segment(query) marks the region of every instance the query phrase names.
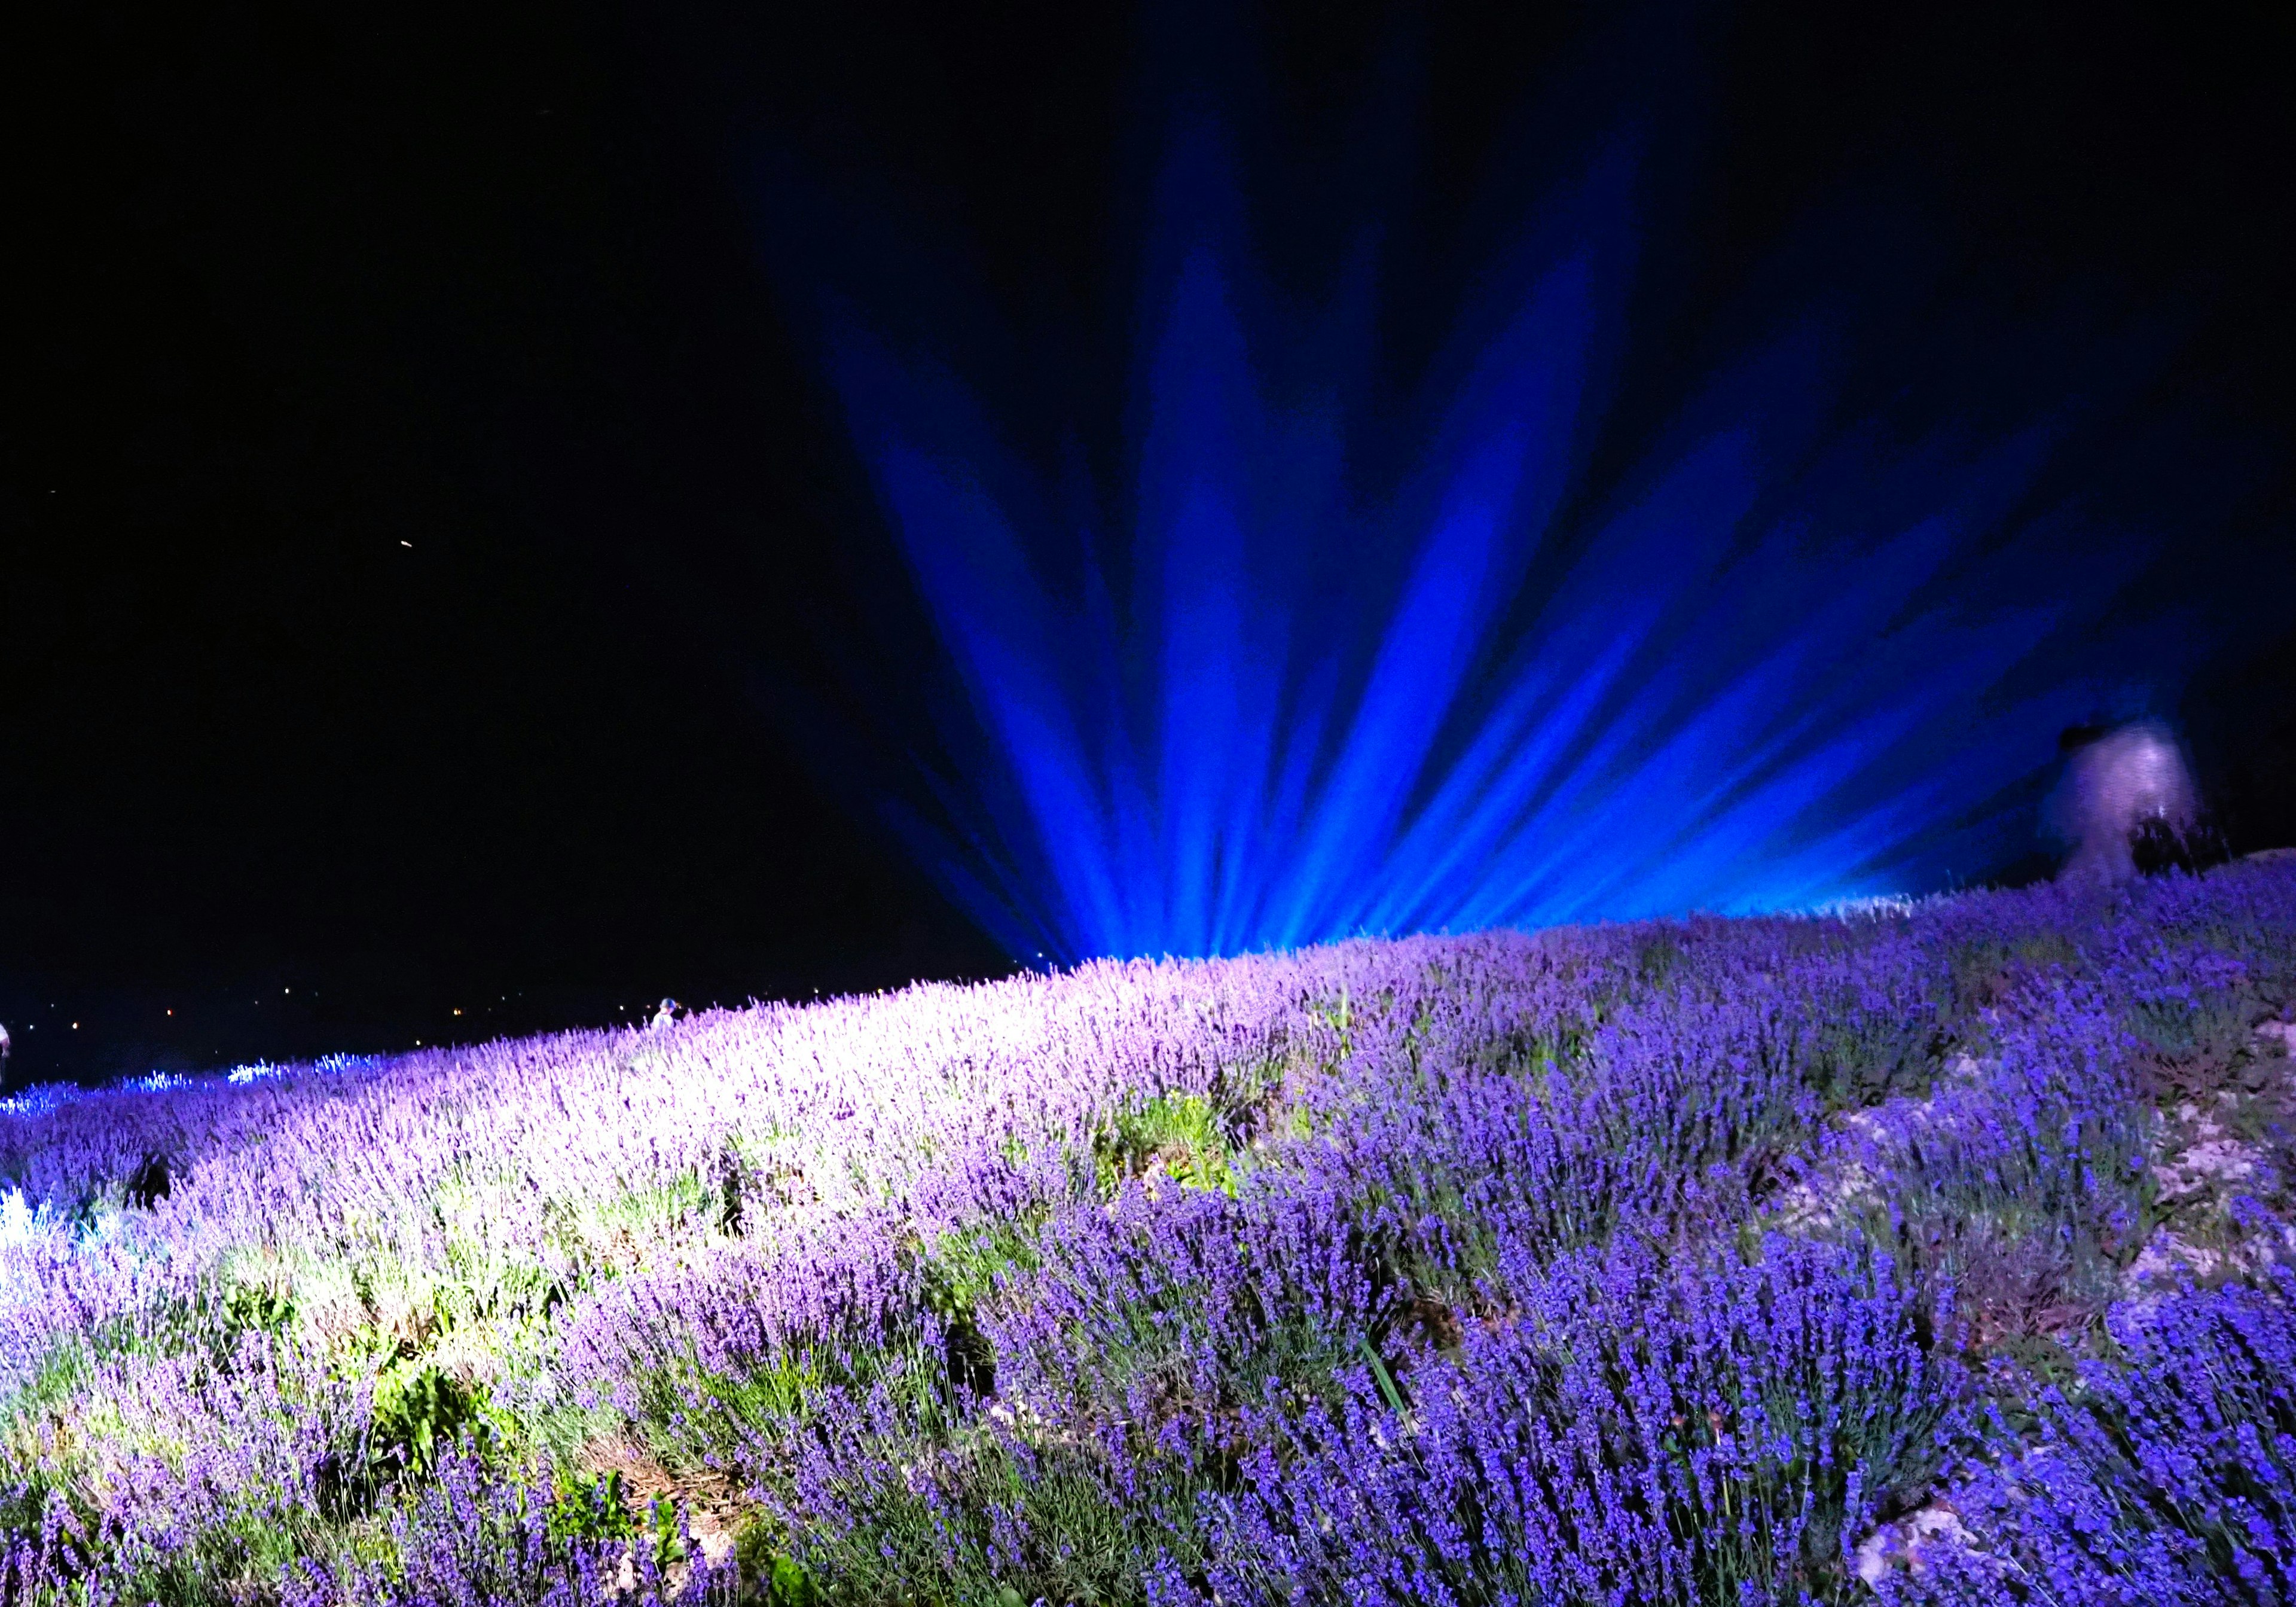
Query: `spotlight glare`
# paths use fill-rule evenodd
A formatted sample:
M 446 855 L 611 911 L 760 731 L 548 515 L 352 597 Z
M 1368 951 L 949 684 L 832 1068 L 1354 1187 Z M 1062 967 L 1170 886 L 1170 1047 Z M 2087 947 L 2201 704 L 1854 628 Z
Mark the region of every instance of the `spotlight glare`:
M 1121 488 L 1051 471 L 998 427 L 989 398 L 829 292 L 817 297 L 824 361 L 959 692 L 886 744 L 922 762 L 884 795 L 887 817 L 946 890 L 1015 956 L 1214 955 L 1354 935 L 1812 906 L 1921 892 L 1986 870 L 2023 844 L 2040 767 L 2106 677 L 2173 685 L 2188 642 L 2095 624 L 2156 549 L 2049 496 L 2049 475 L 2084 450 L 2082 408 L 2050 389 L 2074 364 L 2045 336 L 1916 337 L 1888 348 L 1832 284 L 1681 388 L 1672 415 L 1596 467 L 1589 445 L 1610 425 L 1646 208 L 1635 138 L 1603 144 L 1491 270 L 1417 390 L 1379 395 L 1359 377 L 1380 344 L 1371 267 L 1342 273 L 1327 305 L 1303 308 L 1255 270 L 1235 164 L 1218 130 L 1201 117 L 1174 139 L 1151 250 Z M 1851 377 L 1919 357 L 1931 399 L 1850 406 Z M 2144 367 L 2139 356 L 2105 352 L 2097 391 Z

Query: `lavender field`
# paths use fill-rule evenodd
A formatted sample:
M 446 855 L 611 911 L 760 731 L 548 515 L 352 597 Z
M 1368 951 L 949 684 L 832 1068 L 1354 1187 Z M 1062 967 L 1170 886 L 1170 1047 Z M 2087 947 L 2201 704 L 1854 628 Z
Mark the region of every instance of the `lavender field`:
M 1218 962 L 1089 965 L 1061 976 L 699 1016 L 678 1023 L 10 1102 L 0 1131 L 0 1601 L 43 1602 L 1482 1603 L 2256 1603 L 2296 1600 L 2296 861 L 2097 891 L 2039 888 L 1858 914 L 1374 941 Z

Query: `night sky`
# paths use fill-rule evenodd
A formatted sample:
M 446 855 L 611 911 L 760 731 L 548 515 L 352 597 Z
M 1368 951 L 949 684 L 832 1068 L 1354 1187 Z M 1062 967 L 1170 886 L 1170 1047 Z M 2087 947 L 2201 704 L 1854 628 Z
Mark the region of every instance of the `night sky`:
M 622 1019 L 666 994 L 694 1004 L 999 973 L 1008 962 L 810 762 L 791 711 L 834 723 L 869 592 L 901 580 L 857 462 L 761 268 L 748 181 L 761 151 L 963 237 L 999 295 L 1088 299 L 1114 274 L 1136 201 L 1116 180 L 1139 133 L 1141 19 L 1126 8 L 1070 5 L 610 6 L 19 8 L 0 32 L 0 979 L 13 1082 L 383 1048 Z M 2259 483 L 2203 565 L 2235 571 L 2284 536 L 2296 424 L 2294 10 L 1839 5 L 1714 7 L 1703 20 L 1712 100 L 1675 318 L 1726 298 L 1795 225 L 1854 186 L 1884 190 L 1926 218 L 1956 281 L 2037 312 L 2077 293 L 2177 321 L 2181 335 L 2145 406 L 2222 421 Z M 1424 73 L 1423 210 L 1439 226 L 1521 102 L 1593 12 L 1522 5 L 1446 8 L 1413 32 L 1404 12 L 1297 4 L 1264 15 L 1268 120 L 1313 149 L 1410 41 Z M 2229 631 L 2181 713 L 2235 847 L 2296 841 L 2296 596 L 2273 628 Z

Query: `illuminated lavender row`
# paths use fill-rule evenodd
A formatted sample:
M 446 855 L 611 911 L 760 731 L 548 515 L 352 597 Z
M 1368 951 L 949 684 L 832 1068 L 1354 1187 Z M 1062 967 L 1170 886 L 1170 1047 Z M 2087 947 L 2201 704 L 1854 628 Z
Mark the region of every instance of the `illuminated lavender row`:
M 213 1081 L 15 1101 L 0 1120 L 0 1462 L 1 1601 L 707 1600 L 1678 1602 L 2272 1600 L 2296 1594 L 2296 1323 L 2288 1276 L 2296 868 L 2243 864 L 2203 879 L 1993 894 L 1863 914 L 1373 941 L 1212 962 L 1095 963 L 1073 972 Z

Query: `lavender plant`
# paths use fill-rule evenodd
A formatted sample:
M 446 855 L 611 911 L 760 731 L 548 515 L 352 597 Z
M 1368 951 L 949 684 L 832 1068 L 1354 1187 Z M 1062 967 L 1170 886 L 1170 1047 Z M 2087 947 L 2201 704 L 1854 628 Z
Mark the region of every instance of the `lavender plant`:
M 1863 914 L 1374 941 L 1205 963 L 1093 963 L 1061 976 L 699 1015 L 644 1028 L 18 1098 L 0 1116 L 0 1603 L 659 1600 L 795 1603 L 1696 1602 L 2284 1600 L 2290 1595 L 2293 1177 L 2296 868 L 2253 864 L 2151 881 L 1980 894 Z
M 2125 1603 L 2133 1602 L 2267 1603 L 2296 1597 L 2296 1276 L 2276 1267 L 2260 1288 L 2223 1287 L 2116 1312 L 2112 1356 L 2083 1360 L 2070 1381 L 2005 1380 L 2006 1395 L 2028 1397 L 2028 1423 L 1993 1404 L 1977 1427 L 1966 1468 L 1949 1486 L 1960 1541 L 1922 1553 L 1920 1567 L 1882 1576 L 1882 1595 L 1892 1602 Z

